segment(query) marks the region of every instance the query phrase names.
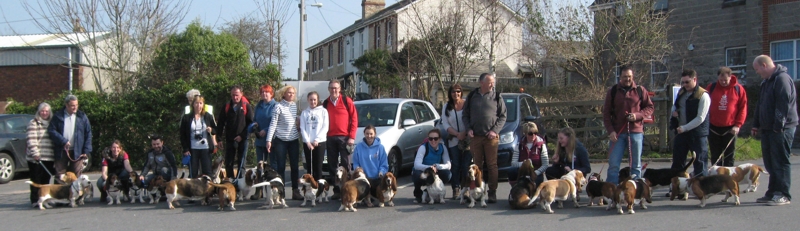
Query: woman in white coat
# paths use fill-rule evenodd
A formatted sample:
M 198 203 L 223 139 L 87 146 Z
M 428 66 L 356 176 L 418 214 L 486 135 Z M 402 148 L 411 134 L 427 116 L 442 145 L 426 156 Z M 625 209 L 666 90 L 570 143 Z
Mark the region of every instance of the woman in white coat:
M 302 111 L 300 118 L 300 128 L 303 139 L 304 156 L 306 161 L 304 168 L 316 179 L 321 179 L 322 175 L 322 164 L 326 148 L 326 140 L 329 124 L 328 112 L 325 108 L 320 106 L 319 101 L 319 94 L 315 91 L 311 91 L 307 96 L 309 107 Z

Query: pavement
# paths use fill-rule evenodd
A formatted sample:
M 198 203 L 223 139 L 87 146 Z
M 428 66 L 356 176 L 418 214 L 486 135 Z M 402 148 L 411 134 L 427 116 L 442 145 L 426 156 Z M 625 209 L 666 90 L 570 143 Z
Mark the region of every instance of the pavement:
M 691 195 L 688 201 L 671 201 L 664 196 L 666 189 L 656 189 L 652 203 L 647 210 L 636 208 L 633 215 L 621 215 L 597 206 L 587 207 L 588 201 L 585 192 L 581 194 L 580 208 L 574 208 L 571 202 L 565 202 L 562 210 L 553 205 L 555 214 L 547 214 L 538 208 L 525 210 L 510 210 L 506 199 L 511 186 L 506 182 L 500 182 L 498 190 L 498 203 L 490 205 L 486 208 L 467 208 L 456 201 L 447 200 L 446 204 L 424 205 L 412 203 L 413 186 L 409 175 L 399 177 L 400 188 L 395 199 L 395 207 L 375 208 L 358 207 L 358 212 L 337 212 L 340 202 L 321 203 L 314 207 L 299 207 L 300 201 L 287 200 L 290 207 L 269 210 L 257 208 L 265 201 L 245 201 L 236 203 L 236 211 L 217 211 L 216 199 L 212 200 L 211 206 L 181 202 L 182 206 L 170 211 L 164 201 L 157 204 L 132 204 L 125 202 L 121 205 L 108 205 L 99 203 L 99 192 L 95 192 L 96 197 L 85 205 L 77 208 L 61 207 L 41 211 L 30 207 L 28 185 L 23 182 L 27 179 L 18 179 L 0 186 L 0 218 L 3 230 L 96 230 L 105 229 L 128 230 L 208 230 L 221 228 L 235 230 L 253 229 L 304 230 L 413 230 L 420 229 L 441 230 L 490 230 L 501 228 L 507 230 L 526 230 L 534 227 L 545 230 L 781 230 L 796 230 L 800 225 L 797 215 L 800 210 L 800 204 L 781 206 L 767 206 L 755 203 L 756 198 L 763 196 L 768 184 L 768 176 L 763 176 L 757 192 L 741 194 L 741 206 L 719 202 L 725 196 L 719 195 L 710 198 L 705 208 L 698 208 L 699 201 Z M 793 172 L 800 173 L 800 157 L 794 155 L 791 159 Z M 651 162 L 648 168 L 667 168 L 671 163 Z M 594 171 L 607 168 L 604 163 L 595 163 L 591 165 Z M 799 185 L 800 178 L 793 174 L 792 184 Z M 790 191 L 795 195 L 800 195 L 800 191 L 795 187 Z M 762 164 L 762 160 L 753 160 L 748 163 Z M 89 173 L 94 181 L 100 174 Z M 287 187 L 287 195 L 292 191 Z

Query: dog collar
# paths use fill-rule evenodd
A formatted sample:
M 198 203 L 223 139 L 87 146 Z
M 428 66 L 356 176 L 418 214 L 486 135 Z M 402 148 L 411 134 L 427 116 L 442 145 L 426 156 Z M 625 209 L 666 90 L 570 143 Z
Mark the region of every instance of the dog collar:
M 476 182 L 475 181 L 471 181 L 470 184 L 470 189 L 474 189 L 478 186 L 476 186 Z

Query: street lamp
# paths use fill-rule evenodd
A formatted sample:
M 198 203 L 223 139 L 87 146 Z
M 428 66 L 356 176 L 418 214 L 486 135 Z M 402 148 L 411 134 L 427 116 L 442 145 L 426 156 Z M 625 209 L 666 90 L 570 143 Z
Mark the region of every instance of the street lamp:
M 307 16 L 305 13 L 305 0 L 300 0 L 300 4 L 298 6 L 300 9 L 300 31 L 299 60 L 298 79 L 299 83 L 297 84 L 299 89 L 301 84 L 303 80 L 303 70 L 305 69 L 304 56 L 305 53 L 304 50 L 305 23 Z M 321 3 L 315 3 L 310 6 L 321 8 L 324 5 Z

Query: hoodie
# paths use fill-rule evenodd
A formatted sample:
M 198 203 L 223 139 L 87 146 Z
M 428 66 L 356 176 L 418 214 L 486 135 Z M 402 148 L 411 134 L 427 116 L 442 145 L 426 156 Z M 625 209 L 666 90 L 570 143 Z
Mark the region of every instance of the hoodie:
M 747 114 L 747 96 L 744 87 L 739 84 L 736 76 L 732 75 L 728 86 L 723 86 L 717 82 L 709 84 L 706 89 L 709 91 L 711 101 L 711 105 L 709 109 L 709 121 L 711 125 L 718 127 L 728 127 L 732 126 L 741 127 L 745 121 Z M 715 85 L 712 92 L 712 85 Z M 739 91 L 735 90 L 738 86 Z
M 384 147 L 381 143 L 380 138 L 376 137 L 372 145 L 368 145 L 365 138 L 363 142 L 357 143 L 352 155 L 352 163 L 354 169 L 361 167 L 367 175 L 367 178 L 373 179 L 379 177 L 379 175 L 383 175 L 388 172 L 388 165 L 387 154 Z
M 304 110 L 301 114 L 300 119 L 300 126 L 301 134 L 303 138 L 303 142 L 309 143 L 314 141 L 319 142 L 325 142 L 327 138 L 327 134 L 329 126 L 329 119 L 327 110 L 323 106 L 318 106 L 314 108 L 308 108 Z
M 769 79 L 765 80 L 761 83 L 760 95 L 755 112 L 754 128 L 758 128 L 762 130 L 766 130 L 781 131 L 785 128 L 790 128 L 798 125 L 798 116 L 796 102 L 796 92 L 793 80 L 787 72 L 787 68 L 777 63 L 775 72 L 771 75 Z

